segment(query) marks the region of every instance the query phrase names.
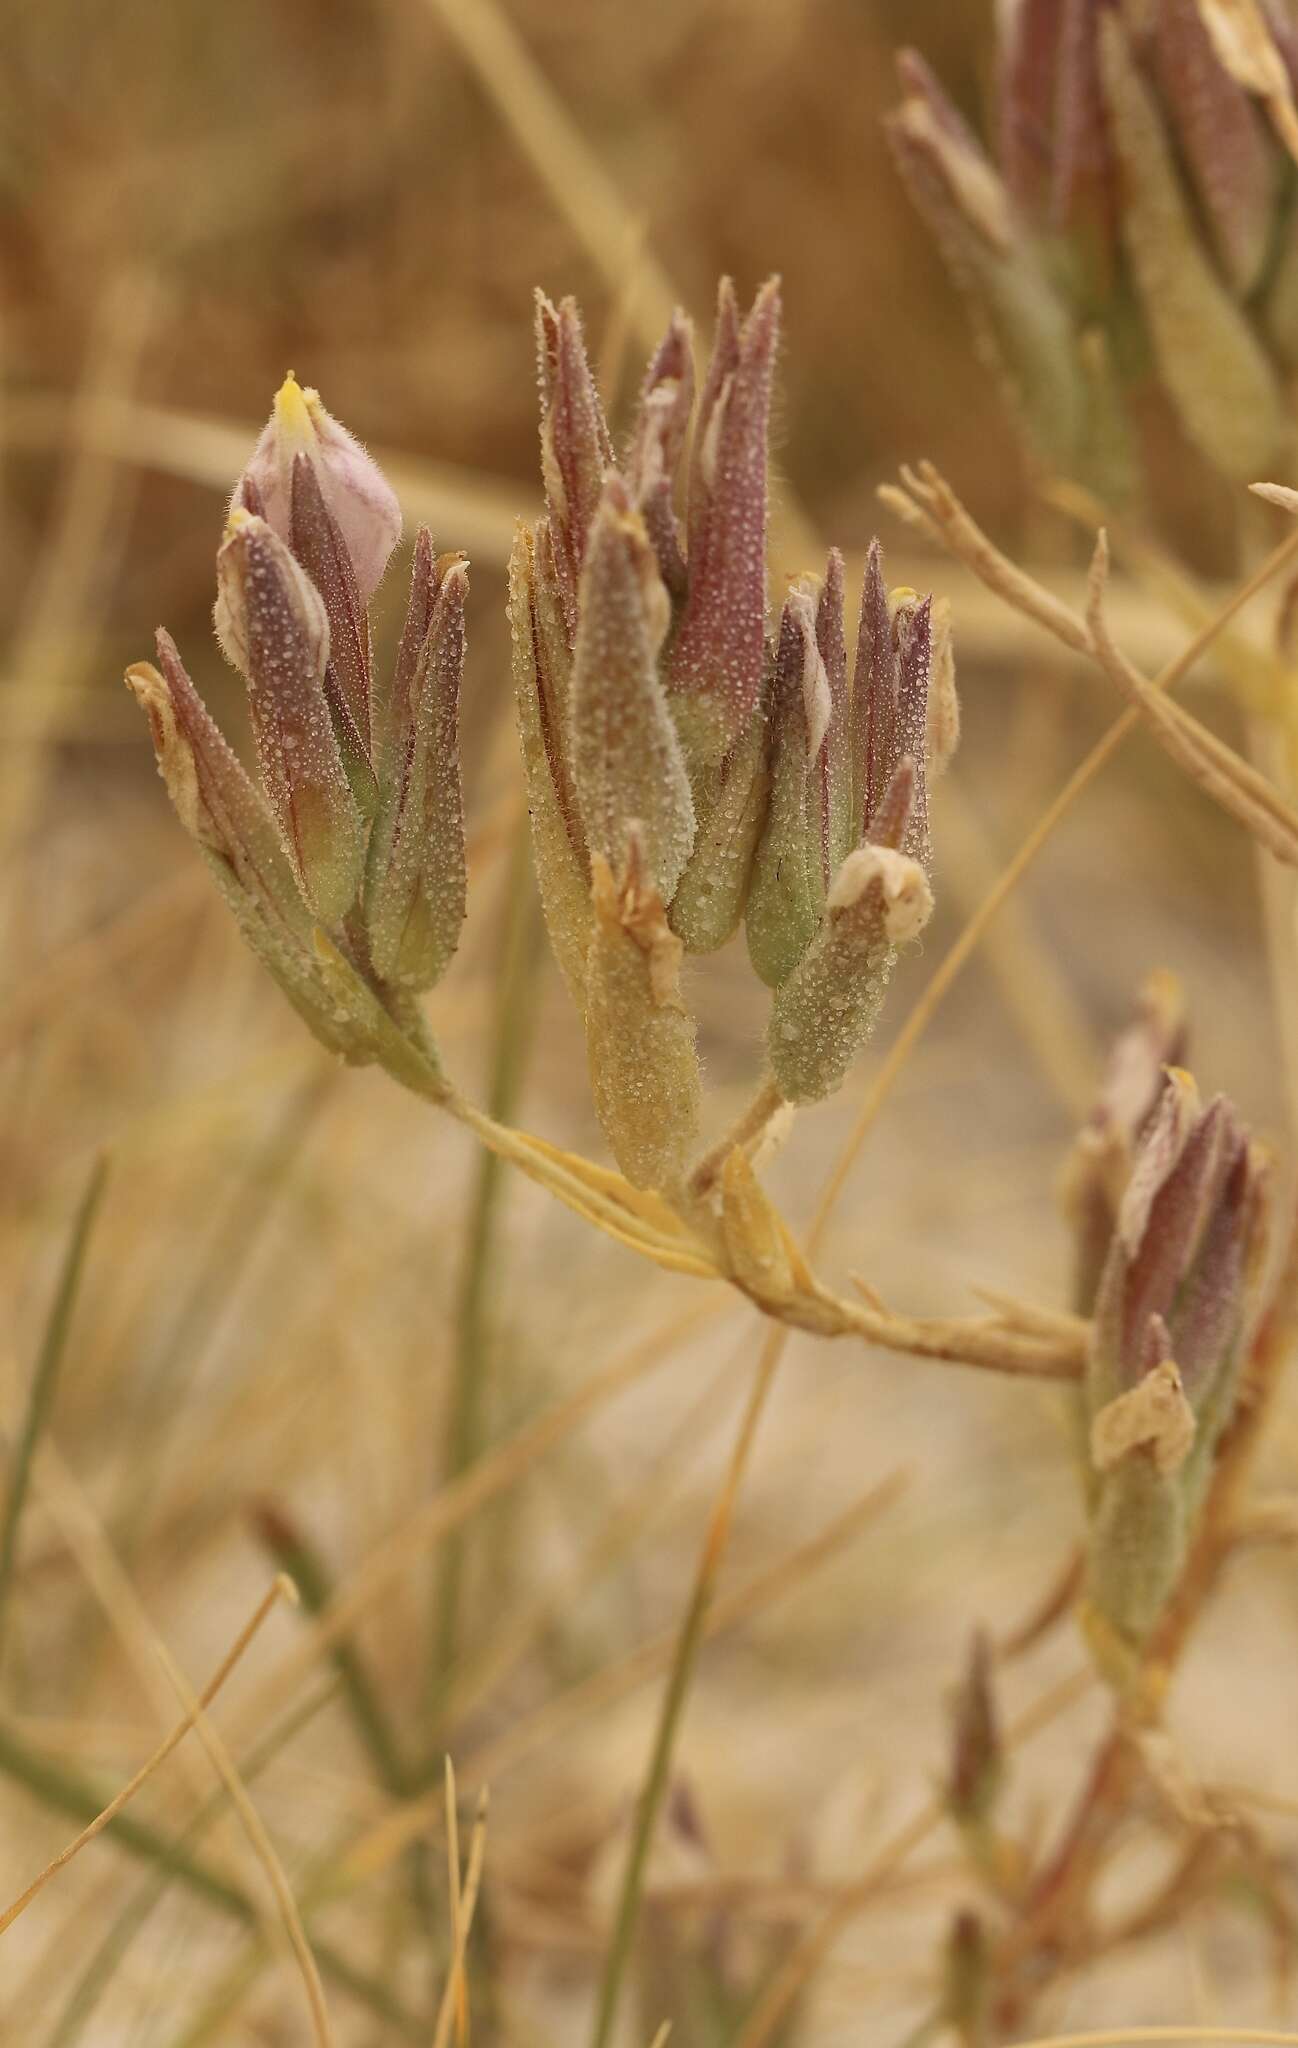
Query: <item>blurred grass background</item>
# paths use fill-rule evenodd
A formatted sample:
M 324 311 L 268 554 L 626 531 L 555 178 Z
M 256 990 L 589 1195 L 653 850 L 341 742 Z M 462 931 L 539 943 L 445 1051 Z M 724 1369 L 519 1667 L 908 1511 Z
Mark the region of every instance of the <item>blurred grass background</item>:
M 590 0 L 225 0 L 225 4 L 2 0 L 0 96 L 0 916 L 0 1415 L 15 1442 L 78 1199 L 96 1155 L 111 1162 L 0 1623 L 0 1893 L 16 1893 L 73 1826 L 33 1789 L 32 1757 L 111 1791 L 175 1717 L 153 1650 L 160 1637 L 196 1685 L 218 1661 L 274 1569 L 265 1508 L 291 1520 L 344 1589 L 383 1546 L 392 1568 L 362 1581 L 357 1643 L 403 1752 L 452 1750 L 467 1797 L 489 1776 L 494 1797 L 473 1994 L 479 2039 L 545 2044 L 581 2039 L 618 1850 L 648 1746 L 663 1659 L 759 1337 L 752 1315 L 637 1264 L 522 1183 L 505 1180 L 480 1299 L 464 1301 L 479 1163 L 456 1130 L 410 1110 L 381 1077 L 332 1072 L 243 951 L 167 808 L 120 672 L 165 620 L 229 731 L 240 709 L 208 629 L 222 500 L 288 366 L 386 460 L 415 519 L 474 557 L 465 720 L 471 855 L 470 926 L 434 1008 L 449 1067 L 475 1092 L 488 1088 L 502 986 L 523 1018 L 520 1120 L 600 1157 L 579 1039 L 510 852 L 519 809 L 502 593 L 511 521 L 537 498 L 531 288 L 579 294 L 613 408 L 624 414 L 665 292 L 707 320 L 717 275 L 784 277 L 787 326 L 775 425 L 785 571 L 814 531 L 859 555 L 879 521 L 873 492 L 903 459 L 932 454 L 994 534 L 1066 582 L 1078 572 L 1072 537 L 1037 506 L 948 286 L 895 181 L 880 128 L 897 41 L 919 41 L 972 112 L 986 95 L 985 0 L 663 0 L 644 8 Z M 929 1792 L 942 1755 L 945 1694 L 975 1622 L 1006 1630 L 1042 1590 L 1077 1529 L 1067 1418 L 1056 1395 L 804 1340 L 792 1344 L 742 1509 L 725 1585 L 738 1613 L 705 1657 L 684 1732 L 676 1813 L 653 1882 L 634 2041 L 651 2038 L 682 1950 L 726 1939 L 742 1973 L 820 1915 Z M 911 1310 L 967 1309 L 972 1283 L 1060 1301 L 1069 1260 L 1054 1182 L 1108 1036 L 1154 965 L 1185 979 L 1197 1070 L 1272 1134 L 1284 1121 L 1251 858 L 1242 836 L 1137 739 L 1061 829 L 905 1070 L 841 1205 L 826 1266 L 863 1271 Z M 281 1611 L 232 1679 L 217 1719 L 242 1760 L 332 1673 L 335 1689 L 257 1777 L 253 1791 L 317 1935 L 401 2006 L 394 2016 L 329 1984 L 339 2042 L 411 2039 L 446 1961 L 447 1913 L 435 1806 L 410 1831 L 432 1843 L 421 1886 L 383 1828 L 413 1795 L 412 1766 L 385 1779 L 328 1653 Z M 27 2043 L 293 2042 L 307 2038 L 292 1964 L 175 1881 L 84 2009 L 68 1999 L 149 1865 L 99 1841 L 7 1936 L 0 2038 Z M 937 822 L 940 916 L 891 998 L 884 1045 L 996 870 L 1113 712 L 1101 686 L 883 524 L 894 573 L 953 593 L 967 737 Z M 1292 1573 L 1259 1557 L 1237 1571 L 1183 1683 L 1179 1727 L 1204 1770 L 1298 1801 L 1286 1710 L 1296 1673 Z M 835 1944 L 798 2019 L 815 2043 L 898 2041 L 932 1998 L 936 1944 L 961 1891 L 953 1841 L 939 1831 Z M 1067 1997 L 1052 2020 L 1277 2017 L 1260 1940 L 1196 1927 Z M 481 1354 L 481 1441 L 506 1446 L 497 1487 L 467 1521 L 453 1664 L 428 1673 L 437 1551 L 426 1507 L 446 1473 L 448 1388 L 467 1327 Z M 723 1108 L 742 1099 L 758 1061 L 765 1007 L 737 947 L 696 973 L 709 1069 Z M 1013 1798 L 1038 1831 L 1061 1809 L 1101 1710 L 1089 1694 L 1025 1749 Z M 804 1218 L 836 1151 L 840 1119 L 808 1113 L 774 1176 L 789 1215 Z M 193 1739 L 137 1803 L 169 1835 L 203 1807 L 216 1781 Z M 1006 1677 L 1007 1707 L 1025 1710 L 1082 1661 L 1068 1631 Z M 1178 631 L 1136 583 L 1117 593 L 1127 644 L 1153 658 Z M 260 1875 L 227 1815 L 202 1852 L 263 1909 Z M 623 1383 L 537 1449 L 555 1409 L 621 1361 Z M 1276 1436 L 1274 1478 L 1293 1477 L 1293 1423 Z M 906 1479 L 875 1514 L 856 1505 L 894 1471 Z M 405 575 L 397 565 L 380 605 L 391 630 Z

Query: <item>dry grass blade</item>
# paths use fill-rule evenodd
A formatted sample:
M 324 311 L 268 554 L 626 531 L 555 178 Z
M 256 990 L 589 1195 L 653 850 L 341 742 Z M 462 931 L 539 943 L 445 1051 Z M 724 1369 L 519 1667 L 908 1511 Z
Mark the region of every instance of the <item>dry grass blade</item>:
M 336 1643 L 345 1638 L 391 1584 L 454 1527 L 523 1480 L 549 1451 L 619 1394 L 671 1361 L 676 1345 L 714 1319 L 724 1302 L 699 1305 L 655 1332 L 477 1462 L 462 1477 L 417 1509 L 347 1580 L 253 1704 L 252 1711 L 262 1720 Z
M 96 445 L 97 424 L 133 383 L 156 313 L 156 282 L 129 265 L 110 278 L 95 308 L 85 346 L 85 368 L 73 413 L 78 437 L 69 452 L 58 510 L 10 657 L 13 673 L 32 682 L 39 692 L 37 721 L 27 744 L 7 750 L 0 766 L 0 844 L 7 852 L 20 841 L 37 813 L 67 694 L 61 687 L 92 614 L 96 579 L 124 544 L 126 529 L 119 502 L 123 479 L 118 458 Z
M 433 2048 L 446 2048 L 453 2027 L 459 2048 L 465 2048 L 469 2038 L 469 2016 L 465 1959 L 481 1884 L 485 1855 L 488 1800 L 485 1787 L 480 1793 L 465 1874 L 461 1886 L 455 1776 L 450 1756 L 446 1760 L 445 1802 L 452 1925 L 452 1957 L 433 2035 Z
M 226 419 L 145 403 L 116 393 L 70 424 L 63 403 L 40 396 L 22 398 L 8 409 L 3 438 L 19 446 L 40 448 L 71 433 L 73 451 L 83 451 L 86 457 L 174 475 L 226 494 L 244 462 L 257 430 Z M 383 452 L 382 463 L 410 520 L 450 534 L 477 560 L 502 566 L 507 562 L 520 507 L 518 490 L 483 473 L 410 458 L 397 451 Z
M 284 1867 L 265 1826 L 244 1785 L 226 1746 L 209 1722 L 199 1701 L 191 1702 L 192 1719 L 212 1763 L 224 1785 L 231 1804 L 265 1872 L 281 1916 L 290 1948 L 300 1971 L 316 2048 L 332 2048 L 333 2037 L 319 1969 Z M 181 1679 L 178 1690 L 188 1691 Z
M 1137 706 L 1173 758 L 1210 798 L 1226 809 L 1276 858 L 1290 866 L 1298 865 L 1298 818 L 1265 778 L 1136 670 L 1116 645 L 1108 628 L 1104 603 L 1109 564 L 1108 538 L 1101 530 L 1092 561 L 1087 618 L 1094 655 L 1121 693 Z
M 161 1664 L 168 1690 L 179 1699 L 227 1793 L 231 1806 L 266 1877 L 292 1953 L 301 1975 L 314 2038 L 320 2048 L 330 2048 L 332 2037 L 319 1971 L 283 1866 L 225 1745 L 165 1644 L 155 1631 L 134 1588 L 91 1505 L 52 1443 L 45 1443 L 37 1468 L 38 1482 L 48 1496 L 68 1542 L 99 1601 L 130 1652 L 152 1679 L 151 1658 Z
M 3 1635 L 16 1561 L 18 1535 L 31 1477 L 33 1456 L 49 1416 L 82 1275 L 85 1257 L 107 1177 L 107 1161 L 96 1160 L 77 1210 L 36 1363 L 22 1424 L 11 1458 L 3 1518 L 0 1522 L 0 1641 Z
M 747 2019 L 734 2044 L 734 2048 L 768 2048 L 799 1996 L 830 1952 L 842 1931 L 872 1900 L 907 1859 L 940 1826 L 946 1814 L 946 1800 L 936 1800 L 921 1809 L 897 1831 L 872 1860 L 863 1874 L 845 1889 L 820 1922 L 791 1951 Z M 1006 1732 L 1010 1743 L 1022 1744 L 1069 1709 L 1096 1682 L 1090 1668 L 1072 1674 L 1035 1702 Z
M 637 227 L 598 155 L 589 147 L 497 1 L 481 0 L 469 8 L 453 0 L 423 0 L 472 69 L 545 186 L 549 197 L 616 292 L 625 285 L 629 255 L 637 249 Z M 637 287 L 630 319 L 647 347 L 655 346 L 676 302 L 671 282 L 650 251 L 640 250 L 636 261 Z
M 460 1964 L 463 1951 L 461 1889 L 463 1881 L 460 1856 L 457 1791 L 453 1761 L 448 1752 L 444 1760 L 444 1796 L 448 1890 L 451 1925 L 451 1961 L 435 2031 L 435 2040 L 443 2043 L 453 2018 L 458 2043 L 463 2041 L 467 2014 L 467 1992 Z
M 478 1782 L 496 1782 L 534 1753 L 669 1668 L 678 1645 L 677 1632 L 668 1630 L 555 1697 L 496 1738 L 461 1759 L 461 1774 Z M 765 1610 L 800 1584 L 896 1500 L 907 1483 L 908 1474 L 899 1471 L 873 1487 L 806 1544 L 716 1600 L 708 1608 L 700 1631 L 705 1641 Z M 390 1814 L 346 1853 L 344 1867 L 348 1882 L 359 1882 L 387 1866 L 440 1815 L 442 1796 L 440 1789 Z
M 1076 654 L 1089 655 L 1093 652 L 1084 620 L 1003 554 L 970 516 L 936 466 L 926 461 L 901 470 L 903 488 L 881 486 L 879 499 L 905 521 L 940 542 L 1010 606 L 1037 623 Z
M 0 1916 L 0 1934 L 4 1933 L 35 1899 L 50 1880 L 90 1842 L 103 1831 L 175 1749 L 217 1695 L 280 1598 L 296 1599 L 291 1582 L 281 1574 L 272 1584 L 208 1682 L 158 1748 L 95 1819 L 62 1850 Z
M 1090 2030 L 1062 2035 L 1040 2036 L 1012 2043 L 1012 2048 L 1154 2048 L 1157 2043 L 1164 2048 L 1241 2048 L 1298 2048 L 1298 2033 L 1288 2030 L 1223 2025 L 1157 2025 L 1128 2028 Z

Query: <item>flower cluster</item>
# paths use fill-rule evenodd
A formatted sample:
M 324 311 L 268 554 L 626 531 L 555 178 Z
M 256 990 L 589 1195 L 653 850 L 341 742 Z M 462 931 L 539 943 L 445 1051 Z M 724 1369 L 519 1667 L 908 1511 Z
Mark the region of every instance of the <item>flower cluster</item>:
M 1012 0 L 1000 15 L 998 164 L 994 166 L 921 59 L 910 51 L 899 60 L 904 97 L 889 126 L 901 172 L 970 303 L 982 347 L 1004 382 L 1038 456 L 1057 473 L 1082 478 L 1113 499 L 1129 489 L 1137 468 L 1130 398 L 1152 374 L 1170 401 L 1188 438 L 1221 474 L 1245 482 L 1265 472 L 1290 439 L 1284 380 L 1298 368 L 1298 220 L 1293 207 L 1294 168 L 1257 102 L 1221 61 L 1198 0 Z M 1298 30 L 1273 8 L 1274 63 L 1298 75 Z
M 949 628 L 943 607 L 886 586 L 877 543 L 868 552 L 854 663 L 848 661 L 842 556 L 791 584 L 773 632 L 767 629 L 767 436 L 780 307 L 770 283 L 742 321 L 729 284 L 721 290 L 716 342 L 696 407 L 690 326 L 678 313 L 650 364 L 620 464 L 593 381 L 575 306 L 538 300 L 545 517 L 519 533 L 510 573 L 516 692 L 540 893 L 558 961 L 583 1014 L 595 1104 L 624 1179 L 689 1211 L 700 1202 L 701 1074 L 679 974 L 684 953 L 715 951 L 744 921 L 752 964 L 773 992 L 764 1105 L 815 1101 L 837 1087 L 875 1020 L 897 948 L 921 930 L 931 910 L 927 778 L 955 745 L 957 719 Z M 150 717 L 163 778 L 251 944 L 322 1042 L 353 1061 L 378 1060 L 421 1091 L 452 1099 L 416 998 L 440 978 L 455 948 L 465 910 L 466 874 L 457 724 L 465 638 L 466 563 L 418 535 L 406 622 L 390 677 L 376 671 L 366 610 L 401 530 L 397 502 L 375 463 L 291 376 L 234 492 L 217 563 L 216 635 L 246 681 L 259 781 L 246 773 L 208 715 L 168 636 L 127 678 Z
M 714 951 L 744 922 L 751 962 L 774 993 L 767 1051 L 775 1087 L 786 1102 L 813 1102 L 837 1088 L 875 1019 L 897 946 L 921 930 L 931 910 L 926 777 L 954 746 L 957 716 L 946 614 L 908 591 L 887 592 L 877 543 L 867 562 L 854 664 L 847 659 L 843 558 L 831 552 L 824 575 L 794 581 L 772 633 L 767 616 L 768 423 L 780 308 L 770 283 L 742 320 L 728 282 L 721 289 L 713 354 L 695 405 L 691 330 L 678 313 L 648 367 L 620 466 L 590 369 L 575 305 L 537 299 L 545 517 L 518 537 L 510 579 L 516 691 L 538 876 L 553 948 L 585 1020 L 594 1092 L 606 1133 L 625 1175 L 639 1186 L 670 1188 L 680 1180 L 698 1133 L 700 1087 L 693 1028 L 679 991 L 682 955 Z
M 1171 1067 L 1135 1152 L 1098 1286 L 1084 1395 L 1089 1431 L 1090 1552 L 1089 1595 L 1094 1617 L 1119 1645 L 1140 1647 L 1159 1618 L 1182 1573 L 1220 1440 L 1235 1408 L 1242 1362 L 1255 1318 L 1264 1247 L 1266 1168 L 1228 1101 L 1220 1097 L 1204 1108 L 1189 1074 Z
M 291 374 L 234 493 L 217 562 L 216 632 L 223 650 L 245 679 L 260 782 L 252 780 L 214 724 L 166 632 L 158 633 L 158 664 L 135 664 L 126 678 L 150 719 L 159 766 L 181 821 L 195 839 L 249 943 L 321 1042 L 355 1063 L 383 1058 L 396 1027 L 416 1020 L 411 998 L 437 981 L 455 950 L 465 910 L 465 859 L 458 743 L 458 704 L 465 643 L 466 560 L 460 555 L 435 556 L 426 530 L 416 541 L 409 606 L 393 673 L 385 683 L 376 676 L 367 610 L 402 528 L 399 506 L 379 467 Z

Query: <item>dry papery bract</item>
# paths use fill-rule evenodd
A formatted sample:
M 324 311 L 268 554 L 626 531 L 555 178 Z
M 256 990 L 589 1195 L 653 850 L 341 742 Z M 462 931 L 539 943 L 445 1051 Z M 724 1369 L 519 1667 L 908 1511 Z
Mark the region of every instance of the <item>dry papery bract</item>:
M 764 285 L 746 315 L 723 283 L 710 359 L 697 384 L 690 322 L 677 313 L 647 368 L 619 461 L 573 303 L 536 297 L 543 515 L 517 534 L 509 586 L 515 693 L 539 895 L 556 960 L 583 1025 L 594 1105 L 617 1168 L 563 1150 L 477 1108 L 449 1080 L 421 1004 L 454 955 L 467 902 L 457 718 L 467 615 L 468 564 L 417 536 L 405 624 L 391 670 L 374 657 L 367 608 L 395 540 L 394 500 L 375 463 L 291 377 L 235 491 L 218 559 L 217 635 L 247 682 L 258 778 L 248 775 L 211 720 L 168 637 L 130 672 L 172 801 L 250 944 L 318 1040 L 349 1063 L 377 1065 L 612 1237 L 673 1272 L 730 1282 L 774 1324 L 672 1669 L 688 1678 L 749 1444 L 786 1330 L 855 1337 L 901 1352 L 1069 1385 L 1086 1540 L 1026 1643 L 1078 1603 L 1095 1666 L 1114 1693 L 1113 1719 L 1063 1841 L 1047 1853 L 1002 1822 L 995 1650 L 979 1639 L 962 1695 L 948 1799 L 988 1902 L 953 1924 L 938 2018 L 978 2042 L 1025 2020 L 1047 1988 L 1130 1937 L 1079 1914 L 1147 1762 L 1168 1674 L 1239 1526 L 1238 1493 L 1293 1318 L 1294 1258 L 1268 1280 L 1269 1164 L 1224 1098 L 1204 1106 L 1179 1060 L 1184 1026 L 1175 985 L 1156 977 L 1121 1040 L 1069 1168 L 1067 1212 L 1076 1240 L 1074 1300 L 1048 1309 L 986 1290 L 986 1316 L 912 1319 L 885 1306 L 865 1279 L 852 1300 L 822 1283 L 758 1178 L 771 1136 L 840 1087 L 874 1028 L 890 979 L 933 908 L 930 783 L 948 762 L 959 729 L 948 609 L 887 583 L 879 543 L 869 548 L 850 656 L 841 555 L 793 580 L 767 626 L 768 423 L 781 311 L 777 285 Z M 1097 547 L 1086 617 L 1072 612 L 995 549 L 927 465 L 888 497 L 1016 607 L 1101 667 L 1178 762 L 1282 861 L 1298 861 L 1298 819 L 1264 779 L 1138 671 L 1114 642 L 1105 618 L 1106 546 Z M 765 1073 L 730 1131 L 712 1138 L 689 995 L 696 956 L 715 952 L 742 927 L 752 969 L 771 992 Z M 672 1687 L 628 1867 L 596 2035 L 609 2038 L 672 1749 Z M 1142 1909 L 1152 1930 L 1231 1871 L 1261 1883 L 1256 1844 L 1203 1827 L 1175 1885 Z M 743 2048 L 775 2039 L 819 1950 L 808 1934 L 740 2013 Z M 451 2027 L 481 1864 L 480 1837 L 461 1896 L 437 2040 Z M 391 1791 L 430 1797 L 378 1743 Z

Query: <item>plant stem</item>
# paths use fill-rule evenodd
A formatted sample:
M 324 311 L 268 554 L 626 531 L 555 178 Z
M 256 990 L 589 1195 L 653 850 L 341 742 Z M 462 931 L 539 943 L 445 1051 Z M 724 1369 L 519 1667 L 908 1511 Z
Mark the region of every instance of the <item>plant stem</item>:
M 788 1333 L 782 1325 L 768 1330 L 722 1488 L 711 1514 L 690 1597 L 677 1640 L 666 1692 L 661 1706 L 649 1768 L 638 1800 L 632 1836 L 622 1879 L 613 1934 L 605 1964 L 592 2039 L 593 2048 L 609 2048 L 638 1924 L 648 1858 L 669 1780 L 678 1731 L 727 1546 L 735 1503 Z
M 121 1812 L 108 1823 L 104 1833 L 134 1855 L 155 1864 L 180 1879 L 195 1894 L 248 1925 L 259 1924 L 256 1909 L 243 1889 L 194 1857 L 163 1832 L 129 1812 Z M 43 1805 L 86 1826 L 98 1816 L 108 1802 L 94 1783 L 28 1746 L 13 1730 L 0 1721 L 0 1772 L 25 1786 Z
M 458 1293 L 455 1361 L 446 1432 L 443 1481 L 454 1481 L 481 1451 L 490 1354 L 488 1309 L 504 1163 L 498 1154 L 485 1149 L 479 1157 Z M 516 1107 L 526 1060 L 532 1013 L 528 995 L 537 954 L 535 906 L 530 877 L 530 828 L 525 814 L 517 825 L 510 857 L 487 1097 L 487 1112 L 497 1123 L 510 1123 Z M 444 1694 L 456 1653 L 465 1562 L 465 1532 L 456 1530 L 445 1545 L 436 1582 L 426 1706 L 434 1713 Z
M 57 2018 L 45 2048 L 72 2048 L 102 1997 L 113 1974 L 153 1910 L 165 1894 L 175 1872 L 162 1868 L 146 1877 L 142 1885 L 119 1912 L 82 1971 Z M 335 1674 L 288 1716 L 240 1763 L 244 1785 L 250 1785 L 284 1748 L 337 1693 L 339 1682 Z M 228 1804 L 228 1791 L 220 1785 L 177 1838 L 176 1848 L 192 1847 Z
M 183 1882 L 194 1894 L 254 1931 L 262 1925 L 259 1911 L 248 1893 L 185 1849 L 184 1838 L 175 1839 L 129 1812 L 120 1812 L 107 1825 L 103 1833 L 129 1852 Z M 46 1806 L 88 1825 L 102 1812 L 107 1800 L 93 1783 L 27 1746 L 15 1732 L 0 1722 L 0 1772 L 25 1786 Z M 424 2022 L 405 2012 L 384 1986 L 366 1975 L 329 1945 L 317 1942 L 315 1951 L 322 1972 L 370 2009 L 398 2027 L 407 2039 L 426 2040 Z
M 35 1368 L 22 1428 L 12 1458 L 10 1482 L 0 1529 L 0 1639 L 2 1643 L 16 1561 L 18 1531 L 29 1489 L 35 1449 L 49 1417 L 83 1270 L 89 1240 L 107 1177 L 107 1161 L 102 1156 L 95 1161 L 79 1205 L 65 1252 Z
M 716 1181 L 730 1152 L 737 1147 L 744 1147 L 759 1139 L 772 1120 L 785 1105 L 785 1100 L 773 1077 L 766 1076 L 752 1099 L 723 1137 L 701 1157 L 689 1177 L 689 1191 L 696 1197 L 706 1196 Z
M 344 1638 L 332 1644 L 330 1655 L 342 1694 L 362 1747 L 367 1752 L 380 1785 L 395 1801 L 408 1797 L 413 1789 L 413 1777 L 365 1663 L 353 1640 Z M 334 1581 L 322 1556 L 305 1534 L 277 1505 L 264 1502 L 253 1518 L 258 1536 L 281 1569 L 287 1572 L 298 1590 L 305 1614 L 315 1619 L 325 1612 L 334 1596 Z M 431 1928 L 435 1911 L 426 1842 L 415 1842 L 408 1855 L 411 1906 L 418 1923 Z
M 409 1772 L 368 1671 L 353 1642 L 343 1639 L 332 1646 L 331 1659 L 358 1735 L 371 1760 L 382 1788 L 398 1799 L 408 1790 Z M 329 1604 L 334 1588 L 328 1568 L 313 1544 L 277 1505 L 266 1503 L 258 1508 L 253 1519 L 257 1535 L 278 1566 L 294 1581 L 306 1615 L 317 1618 Z

